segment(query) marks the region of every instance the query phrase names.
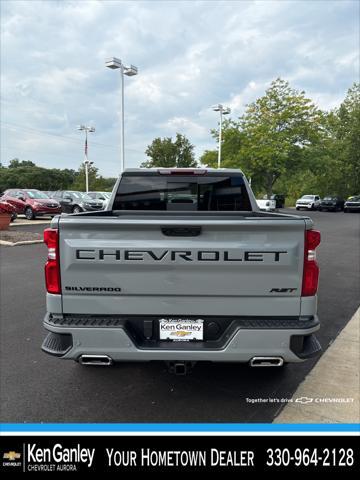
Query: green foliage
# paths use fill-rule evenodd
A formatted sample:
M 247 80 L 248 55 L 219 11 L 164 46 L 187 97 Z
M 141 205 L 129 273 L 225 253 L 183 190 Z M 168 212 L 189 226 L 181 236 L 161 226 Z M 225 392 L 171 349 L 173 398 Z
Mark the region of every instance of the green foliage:
M 105 191 L 111 192 L 114 186 L 117 179 L 115 178 L 107 178 L 100 176 L 96 179 L 94 187 L 94 191 Z
M 31 161 L 21 161 L 17 158 L 15 158 L 11 160 L 9 164 L 9 168 L 30 167 L 34 167 L 37 165 Z
M 288 82 L 277 78 L 263 96 L 248 106 L 243 116 L 236 120 L 226 120 L 223 125 L 222 159 L 221 166 L 227 168 L 241 168 L 252 181 L 252 187 L 256 195 L 276 193 L 284 193 L 291 202 L 303 194 L 310 193 L 323 195 L 336 194 L 346 197 L 360 192 L 360 86 L 356 83 L 350 88 L 345 99 L 340 107 L 330 112 L 322 112 L 301 92 L 292 89 Z M 217 167 L 217 150 L 204 152 L 200 160 L 204 164 Z M 213 138 L 218 139 L 218 131 L 212 131 Z
M 34 165 L 35 166 L 20 166 L 6 168 L 1 166 L 0 173 L 0 190 L 1 192 L 9 188 L 35 188 L 41 190 L 53 190 L 69 188 L 73 181 L 76 171 L 67 169 L 63 170 L 57 169 L 48 169 Z
M 214 150 L 208 151 L 210 150 L 205 150 L 201 157 L 200 158 L 200 164 L 211 168 L 217 168 L 218 160 L 218 152 Z
M 321 115 L 313 103 L 305 97 L 305 93 L 296 91 L 284 80 L 276 79 L 263 96 L 248 106 L 245 113 L 238 122 L 238 127 L 243 136 L 243 141 L 240 149 L 241 155 L 247 165 L 250 175 L 265 189 L 267 194 L 271 195 L 274 184 L 283 174 L 289 171 L 295 172 L 303 167 L 304 152 L 317 140 L 320 131 Z
M 98 172 L 98 168 L 94 167 L 93 165 L 89 165 L 88 170 L 89 191 L 111 191 L 116 181 L 116 178 L 106 178 L 99 176 Z M 86 182 L 85 165 L 82 163 L 79 168 L 75 175 L 73 183 L 71 189 L 79 191 L 86 191 Z
M 27 161 L 21 161 L 18 159 L 14 159 L 9 162 L 9 167 L 0 166 L 0 193 L 10 188 L 33 188 L 41 190 L 62 190 L 71 189 L 85 191 L 85 179 L 84 166 L 81 165 L 78 172 L 71 169 L 49 169 L 37 166 L 33 162 Z M 92 190 L 107 191 L 111 191 L 116 179 L 114 178 L 106 178 L 99 176 L 96 168 L 91 170 L 89 186 Z
M 336 145 L 336 159 L 340 167 L 343 180 L 343 189 L 348 191 L 352 194 L 359 193 L 360 189 L 360 83 L 354 83 L 352 87 L 348 90 L 347 95 L 344 101 L 334 113 L 334 119 L 332 131 L 332 143 Z
M 86 191 L 86 183 L 85 166 L 83 162 L 76 173 L 74 181 L 72 187 L 72 189 L 79 191 Z M 88 170 L 89 191 L 95 190 L 94 186 L 98 175 L 98 169 L 92 165 L 88 165 Z
M 291 172 L 284 178 L 279 181 L 277 188 L 286 193 L 290 198 L 295 199 L 303 194 L 311 192 L 324 196 L 328 194 L 335 194 L 346 198 L 351 195 L 359 194 L 360 190 L 360 84 L 354 84 L 348 91 L 346 97 L 340 106 L 332 111 L 323 114 L 320 138 L 310 148 L 306 150 L 303 161 L 304 168 L 299 172 Z
M 149 159 L 141 164 L 141 167 L 147 168 L 156 167 L 165 167 L 169 168 L 176 167 L 196 167 L 197 165 L 194 154 L 194 147 L 184 135 L 177 133 L 174 143 L 171 137 L 162 138 L 157 138 L 153 140 L 152 144 L 148 146 L 145 152 Z

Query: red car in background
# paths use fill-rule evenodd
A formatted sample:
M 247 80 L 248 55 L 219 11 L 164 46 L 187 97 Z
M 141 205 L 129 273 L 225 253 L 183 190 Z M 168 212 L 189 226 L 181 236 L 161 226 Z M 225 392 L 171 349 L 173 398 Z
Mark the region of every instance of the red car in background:
M 11 222 L 13 222 L 16 218 L 17 217 L 16 208 L 5 200 L 4 201 L 1 197 L 0 199 L 0 213 L 3 213 L 11 215 Z
M 0 199 L 14 206 L 17 214 L 24 214 L 28 220 L 34 220 L 37 216 L 48 215 L 56 215 L 61 213 L 62 209 L 58 201 L 48 197 L 47 195 L 40 191 L 35 189 L 7 189 Z

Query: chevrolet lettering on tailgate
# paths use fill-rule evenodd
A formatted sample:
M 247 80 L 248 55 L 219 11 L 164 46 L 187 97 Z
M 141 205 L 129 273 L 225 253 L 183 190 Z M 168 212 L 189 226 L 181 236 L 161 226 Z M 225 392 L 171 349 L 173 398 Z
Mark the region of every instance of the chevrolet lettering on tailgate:
M 120 261 L 151 261 L 158 262 L 169 261 L 174 262 L 178 261 L 193 262 L 251 262 L 262 262 L 266 260 L 276 262 L 280 262 L 280 256 L 288 253 L 285 251 L 238 251 L 234 252 L 228 251 L 206 250 L 193 251 L 175 250 L 168 250 L 157 252 L 150 250 L 107 250 L 102 249 L 98 250 L 83 249 L 76 249 L 76 260 L 97 260 Z

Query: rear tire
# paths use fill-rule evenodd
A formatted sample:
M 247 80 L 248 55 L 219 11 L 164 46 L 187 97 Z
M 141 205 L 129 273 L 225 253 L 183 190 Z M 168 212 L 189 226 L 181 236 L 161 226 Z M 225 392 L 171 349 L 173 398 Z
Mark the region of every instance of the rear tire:
M 78 214 L 76 213 L 81 213 L 82 211 L 80 207 L 78 206 L 74 206 L 72 212 L 73 213 Z
M 36 216 L 34 212 L 31 207 L 26 207 L 25 212 L 24 211 L 27 220 L 33 220 L 37 217 Z

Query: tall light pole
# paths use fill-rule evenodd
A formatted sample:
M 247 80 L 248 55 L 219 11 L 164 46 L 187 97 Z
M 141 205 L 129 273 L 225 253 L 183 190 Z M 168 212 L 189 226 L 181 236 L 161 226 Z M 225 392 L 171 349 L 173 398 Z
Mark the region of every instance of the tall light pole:
M 93 164 L 93 162 L 89 162 L 88 157 L 88 132 L 92 132 L 91 133 L 95 132 L 95 127 L 91 126 L 79 125 L 77 130 L 84 131 L 85 131 L 85 148 L 84 150 L 85 154 L 84 163 L 85 167 L 86 187 L 86 193 L 88 193 L 89 187 L 88 171 L 89 165 Z
M 219 134 L 218 156 L 218 168 L 222 167 L 221 166 L 221 153 L 222 133 L 222 119 L 223 115 L 226 115 L 231 113 L 231 109 L 228 107 L 223 106 L 222 104 L 217 104 L 219 105 L 215 105 L 211 108 L 215 111 L 221 112 L 220 113 Z
M 106 59 L 105 64 L 107 68 L 114 69 L 120 69 L 121 77 L 121 147 L 120 151 L 121 155 L 121 172 L 123 172 L 125 167 L 125 154 L 124 131 L 124 75 L 130 76 L 134 76 L 138 74 L 138 68 L 132 65 L 128 66 L 124 65 L 121 60 L 115 57 L 110 57 L 112 58 Z

